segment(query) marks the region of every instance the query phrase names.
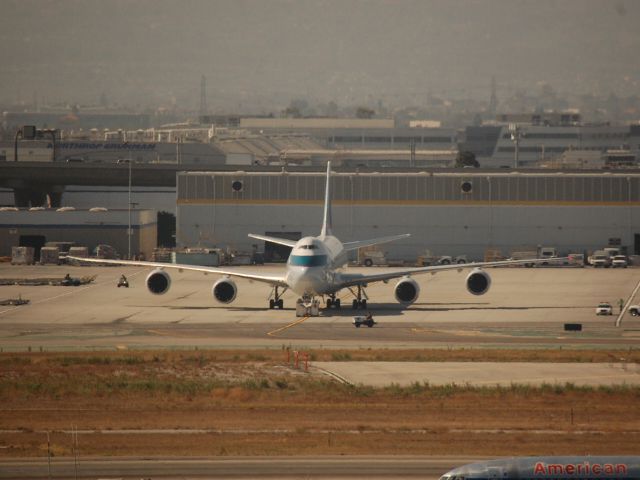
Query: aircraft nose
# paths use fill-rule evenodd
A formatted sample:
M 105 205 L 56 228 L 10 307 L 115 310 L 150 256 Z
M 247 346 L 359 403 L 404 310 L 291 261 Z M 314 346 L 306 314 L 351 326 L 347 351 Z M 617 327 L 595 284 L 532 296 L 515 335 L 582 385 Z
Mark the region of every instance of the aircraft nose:
M 288 276 L 287 281 L 294 291 L 300 294 L 309 293 L 320 293 L 321 286 L 323 285 L 322 278 L 316 274 L 315 270 L 311 267 L 300 267 L 294 272 L 290 272 Z

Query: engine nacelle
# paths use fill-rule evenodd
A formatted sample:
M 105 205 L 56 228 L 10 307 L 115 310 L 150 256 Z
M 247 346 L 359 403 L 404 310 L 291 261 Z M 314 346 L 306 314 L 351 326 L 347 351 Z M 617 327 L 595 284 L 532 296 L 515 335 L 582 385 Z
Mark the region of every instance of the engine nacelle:
M 469 293 L 476 295 L 482 295 L 486 293 L 489 289 L 491 285 L 491 279 L 488 273 L 478 267 L 470 272 L 466 279 L 466 287 Z
M 237 289 L 235 282 L 228 278 L 222 278 L 216 282 L 213 286 L 212 290 L 212 294 L 217 301 L 221 303 L 227 304 L 232 302 L 236 299 Z
M 418 297 L 420 292 L 420 288 L 418 283 L 413 279 L 408 277 L 404 277 L 399 281 L 395 287 L 394 292 L 395 297 L 398 302 L 402 304 L 407 305 L 411 304 L 416 301 Z
M 171 278 L 164 270 L 160 269 L 156 269 L 149 274 L 146 279 L 146 284 L 149 291 L 154 294 L 159 295 L 166 293 L 169 289 L 171 285 Z

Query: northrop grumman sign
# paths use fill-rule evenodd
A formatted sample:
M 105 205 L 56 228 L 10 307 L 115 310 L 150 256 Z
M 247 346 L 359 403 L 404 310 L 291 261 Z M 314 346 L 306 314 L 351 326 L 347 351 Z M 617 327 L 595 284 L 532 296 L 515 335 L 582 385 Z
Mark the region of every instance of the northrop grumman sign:
M 56 148 L 62 150 L 105 150 L 142 151 L 156 150 L 156 143 L 118 143 L 106 142 L 100 143 L 78 142 L 62 142 L 56 144 Z M 53 148 L 53 143 L 48 143 L 46 148 Z

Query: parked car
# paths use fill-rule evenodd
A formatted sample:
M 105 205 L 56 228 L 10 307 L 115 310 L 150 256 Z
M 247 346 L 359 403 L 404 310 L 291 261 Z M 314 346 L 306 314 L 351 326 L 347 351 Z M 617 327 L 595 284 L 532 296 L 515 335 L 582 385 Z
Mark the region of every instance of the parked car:
M 627 257 L 624 255 L 617 255 L 613 257 L 612 262 L 612 267 L 615 268 L 627 268 L 628 264 Z
M 611 315 L 613 314 L 613 310 L 612 305 L 606 302 L 600 302 L 596 308 L 596 315 Z
M 640 305 L 632 305 L 628 307 L 628 311 L 631 316 L 640 316 Z

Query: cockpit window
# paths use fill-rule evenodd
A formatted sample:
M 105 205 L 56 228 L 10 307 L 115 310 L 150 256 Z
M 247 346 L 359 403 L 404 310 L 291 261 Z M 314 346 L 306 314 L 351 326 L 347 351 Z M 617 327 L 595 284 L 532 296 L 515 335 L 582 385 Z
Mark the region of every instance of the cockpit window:
M 311 245 L 301 245 L 300 247 L 301 249 L 314 250 L 318 249 L 318 246 L 313 244 L 309 244 Z
M 307 267 L 322 266 L 327 264 L 327 255 L 291 255 L 289 259 L 289 264 L 293 266 L 302 266 Z

